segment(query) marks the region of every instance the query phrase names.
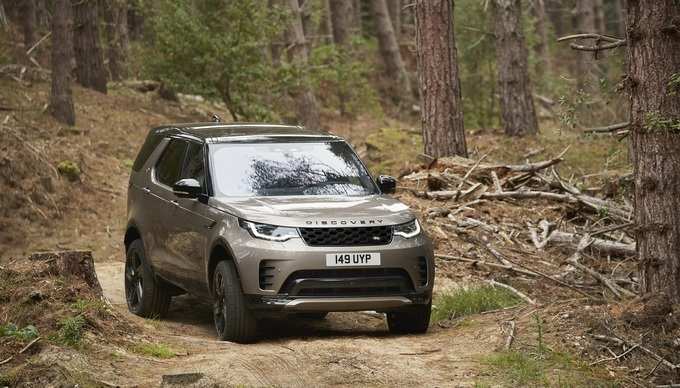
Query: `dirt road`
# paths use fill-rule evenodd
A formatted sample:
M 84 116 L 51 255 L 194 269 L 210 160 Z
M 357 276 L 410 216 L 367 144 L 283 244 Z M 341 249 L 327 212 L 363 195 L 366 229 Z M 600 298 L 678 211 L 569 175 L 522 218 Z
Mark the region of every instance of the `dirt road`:
M 287 320 L 267 322 L 262 326 L 263 338 L 255 344 L 241 345 L 214 340 L 210 305 L 187 296 L 174 297 L 169 316 L 162 321 L 146 321 L 147 334 L 159 342 L 166 343 L 178 352 L 178 356 L 167 360 L 144 359 L 119 372 L 116 383 L 125 384 L 184 386 L 191 383 L 196 386 L 225 385 L 254 386 L 472 386 L 477 379 L 480 357 L 493 351 L 502 342 L 497 324 L 491 319 L 484 322 L 473 319 L 461 327 L 441 328 L 434 325 L 427 335 L 393 336 L 388 333 L 383 319 L 368 313 L 334 313 L 322 322 Z M 123 263 L 97 263 L 97 272 L 105 294 L 120 313 L 128 315 L 123 296 Z

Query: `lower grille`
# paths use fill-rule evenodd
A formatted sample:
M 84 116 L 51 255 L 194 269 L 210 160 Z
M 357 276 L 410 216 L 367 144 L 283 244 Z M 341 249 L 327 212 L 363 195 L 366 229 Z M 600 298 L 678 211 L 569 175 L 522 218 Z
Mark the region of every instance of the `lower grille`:
M 338 297 L 349 296 L 381 296 L 405 294 L 414 291 L 413 284 L 406 270 L 395 268 L 361 268 L 359 269 L 302 270 L 295 272 L 288 277 L 279 292 L 295 296 L 334 296 Z
M 351 227 L 329 228 L 300 228 L 299 230 L 302 237 L 307 244 L 311 246 L 351 246 L 374 245 L 385 245 L 390 243 L 392 238 L 392 226 L 377 226 L 373 227 Z

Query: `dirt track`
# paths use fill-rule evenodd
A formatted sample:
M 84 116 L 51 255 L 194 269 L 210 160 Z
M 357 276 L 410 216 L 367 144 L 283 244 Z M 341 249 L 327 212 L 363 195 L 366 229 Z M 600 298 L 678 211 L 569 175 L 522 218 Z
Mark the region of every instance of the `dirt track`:
M 427 335 L 409 336 L 393 336 L 388 333 L 383 319 L 366 313 L 335 313 L 322 322 L 291 320 L 266 322 L 262 330 L 265 337 L 255 344 L 240 345 L 214 340 L 210 306 L 188 296 L 175 297 L 169 315 L 164 321 L 145 323 L 149 335 L 180 350 L 177 357 L 167 360 L 143 359 L 118 371 L 116 384 L 139 384 L 153 386 L 160 384 L 165 374 L 165 385 L 184 385 L 197 379 L 195 386 L 206 386 L 216 383 L 223 385 L 268 386 L 312 386 L 327 385 L 350 386 L 471 386 L 477 380 L 479 357 L 494 350 L 502 341 L 497 324 L 491 319 L 486 322 L 474 320 L 464 326 L 445 329 L 434 326 Z M 123 263 L 108 262 L 97 264 L 97 271 L 105 294 L 120 313 L 130 316 L 125 307 L 122 284 Z

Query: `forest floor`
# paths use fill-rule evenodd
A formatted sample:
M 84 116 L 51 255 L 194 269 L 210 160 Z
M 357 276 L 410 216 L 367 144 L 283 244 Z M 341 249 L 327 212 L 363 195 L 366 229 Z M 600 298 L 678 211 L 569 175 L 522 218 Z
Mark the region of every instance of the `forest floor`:
M 215 341 L 209 304 L 186 296 L 174 297 L 169 316 L 163 320 L 142 320 L 126 312 L 122 287 L 123 249 L 128 171 L 148 128 L 170 122 L 205 120 L 213 111 L 228 116 L 219 105 L 187 99 L 175 104 L 158 98 L 154 93 L 141 93 L 122 85 L 114 85 L 107 95 L 75 87 L 77 125 L 73 128 L 62 127 L 42 111 L 48 99 L 49 83 L 1 77 L 0 82 L 0 134 L 0 267 L 32 252 L 83 249 L 92 251 L 99 280 L 116 319 L 127 322 L 135 333 L 118 330 L 115 335 L 124 338 L 141 336 L 151 349 L 134 352 L 107 337 L 86 337 L 81 347 L 43 346 L 26 360 L 17 359 L 0 366 L 0 386 L 17 382 L 31 386 L 27 365 L 58 365 L 62 374 L 55 381 L 82 382 L 81 386 L 210 386 L 214 384 L 238 386 L 401 386 L 632 385 L 620 367 L 589 366 L 587 361 L 602 353 L 589 346 L 584 334 L 592 329 L 578 312 L 592 309 L 583 300 L 543 286 L 523 285 L 541 303 L 537 306 L 523 304 L 507 309 L 434 322 L 426 335 L 396 336 L 388 334 L 383 318 L 371 313 L 330 314 L 323 322 L 284 320 L 265 323 L 262 340 L 249 346 Z M 572 148 L 560 170 L 563 175 L 608 177 L 622 175 L 627 169 L 626 147 L 611 137 L 585 138 L 577 133 L 547 128 L 538 139 L 507 140 L 497 129 L 479 129 L 467 133 L 472 158 L 519 163 L 528 158 L 551 158 L 571 143 Z M 329 112 L 323 116 L 328 129 L 351 140 L 375 173 L 406 174 L 421 148 L 413 127 L 400 121 L 362 117 L 348 122 Z M 483 281 L 489 273 L 466 265 L 437 262 L 436 295 Z M 479 211 L 494 219 L 537 220 L 554 209 L 542 203 L 539 208 L 508 208 L 490 205 Z M 397 196 L 419 212 L 428 229 L 431 222 L 426 212 L 434 203 L 403 191 Z M 437 252 L 464 255 L 469 248 L 453 237 L 435 237 Z M 517 324 L 515 352 L 503 351 L 508 334 L 503 328 L 510 319 Z M 75 163 L 80 171 L 69 180 L 65 160 Z M 553 260 L 554 250 L 531 258 Z M 1 349 L 0 360 L 12 355 L 12 349 Z M 591 315 L 602 313 L 595 305 Z

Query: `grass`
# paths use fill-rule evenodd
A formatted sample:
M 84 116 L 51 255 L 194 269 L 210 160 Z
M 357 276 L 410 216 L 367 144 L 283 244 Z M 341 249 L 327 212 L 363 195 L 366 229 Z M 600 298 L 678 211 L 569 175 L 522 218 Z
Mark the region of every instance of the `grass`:
M 482 360 L 482 364 L 488 366 L 493 372 L 493 380 L 503 386 L 535 386 L 580 387 L 584 386 L 595 387 L 617 387 L 621 384 L 607 376 L 599 376 L 597 372 L 584 363 L 576 361 L 571 355 L 563 353 L 550 351 L 544 352 L 542 356 L 534 353 L 521 351 L 505 351 L 490 355 Z
M 97 299 L 79 299 L 70 306 L 80 313 L 84 313 L 89 311 L 97 313 L 101 313 L 107 311 L 107 306 L 104 301 Z
M 488 285 L 482 285 L 465 288 L 460 288 L 446 294 L 442 294 L 435 298 L 432 319 L 435 322 L 443 320 L 450 319 L 513 306 L 523 302 L 515 294 L 503 288 L 495 287 Z
M 176 356 L 176 352 L 168 346 L 164 344 L 156 343 L 142 343 L 132 348 L 132 351 L 138 354 L 149 356 L 162 359 L 166 359 L 171 358 Z

